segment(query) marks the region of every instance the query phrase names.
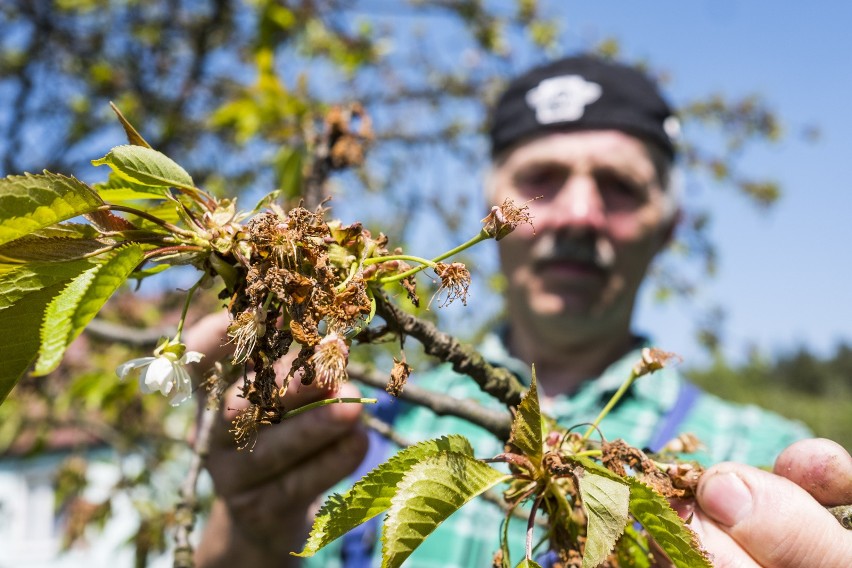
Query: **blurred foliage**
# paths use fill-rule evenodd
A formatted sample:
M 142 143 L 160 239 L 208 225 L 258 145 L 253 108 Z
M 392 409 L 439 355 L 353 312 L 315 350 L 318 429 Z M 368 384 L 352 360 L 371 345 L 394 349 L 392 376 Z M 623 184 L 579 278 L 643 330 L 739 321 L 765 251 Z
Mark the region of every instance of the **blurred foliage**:
M 113 100 L 151 145 L 187 167 L 197 184 L 213 192 L 254 198 L 274 188 L 293 205 L 330 106 L 362 104 L 375 132 L 367 162 L 356 172 L 332 178 L 335 215 L 381 227 L 395 243 L 425 243 L 437 252 L 451 248 L 483 214 L 477 200 L 479 171 L 488 159 L 484 133 L 488 110 L 508 77 L 532 65 L 563 54 L 560 42 L 572 15 L 567 5 L 553 1 L 544 8 L 533 0 L 62 0 L 4 0 L 0 10 L 0 175 L 47 169 L 90 179 L 94 173 L 88 160 L 125 139 L 108 103 Z M 135 381 L 119 383 L 112 372 L 118 363 L 138 354 L 137 349 L 85 335 L 72 347 L 62 368 L 48 377 L 22 381 L 0 410 L 0 452 L 34 453 L 57 445 L 57 431 L 83 432 L 62 448 L 83 452 L 94 443 L 110 446 L 121 456 L 140 454 L 146 464 L 137 472 L 126 470 L 110 495 L 131 494 L 140 519 L 136 534 L 137 566 L 162 547 L 171 505 L 157 495 L 174 495 L 177 486 L 154 488 L 150 480 L 184 449 L 192 412 L 170 408 L 162 397 L 140 397 Z M 678 101 L 684 125 L 684 166 L 698 183 L 740 192 L 747 201 L 767 207 L 780 196 L 775 180 L 754 179 L 740 170 L 740 158 L 750 145 L 775 142 L 783 132 L 779 119 L 761 97 L 711 93 L 697 100 Z M 659 298 L 692 297 L 697 282 L 715 271 L 717 252 L 706 232 L 712 221 L 710 212 L 685 203 L 684 222 L 673 253 L 653 270 Z M 169 296 L 145 303 L 118 297 L 104 316 L 136 329 L 164 326 L 177 319 L 177 303 Z M 62 508 L 77 500 L 76 519 L 100 523 L 110 514 L 109 504 L 80 501 L 84 489 L 79 464 L 58 474 Z M 747 386 L 740 371 L 763 377 L 756 366 L 741 369 L 721 368 L 712 385 L 730 384 L 732 397 Z M 451 332 L 470 338 L 496 314 L 466 314 Z M 624 59 L 617 38 L 584 47 L 615 59 Z M 706 344 L 715 345 L 719 313 L 699 319 Z M 471 255 L 473 277 L 493 269 L 493 259 Z M 780 397 L 786 386 L 742 393 L 749 396 Z M 672 79 L 648 62 L 636 61 L 667 84 Z M 83 534 L 79 523 L 70 522 L 68 544 Z M 493 278 L 473 293 L 499 289 L 500 278 Z M 834 423 L 851 413 L 827 411 Z M 396 355 L 399 346 L 389 346 L 384 356 Z M 797 408 L 811 395 L 807 393 L 796 399 Z
M 806 423 L 818 436 L 833 439 L 848 449 L 852 448 L 852 346 L 842 344 L 836 347 L 833 355 L 826 357 L 816 356 L 806 346 L 771 358 L 754 353 L 744 364 L 732 365 L 719 356 L 708 368 L 691 370 L 687 374 L 692 381 L 706 390 L 729 400 L 745 403 L 752 403 Z

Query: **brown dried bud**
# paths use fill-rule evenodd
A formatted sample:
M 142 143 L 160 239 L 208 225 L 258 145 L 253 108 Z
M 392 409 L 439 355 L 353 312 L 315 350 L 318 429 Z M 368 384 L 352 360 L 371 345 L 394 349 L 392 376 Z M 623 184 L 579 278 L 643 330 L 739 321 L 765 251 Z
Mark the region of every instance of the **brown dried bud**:
M 489 215 L 482 219 L 483 227 L 483 231 L 489 236 L 498 241 L 514 231 L 517 226 L 521 224 L 532 224 L 528 206 L 525 204 L 519 207 L 515 205 L 511 199 L 506 198 L 501 206 L 493 206 Z
M 689 498 L 694 496 L 698 483 L 704 471 L 702 467 L 698 464 L 688 463 L 679 463 L 675 464 L 671 464 L 665 467 L 665 472 L 671 480 L 674 495 L 679 498 Z
M 633 367 L 632 372 L 636 378 L 655 372 L 663 368 L 673 360 L 681 361 L 682 359 L 677 354 L 670 352 L 666 352 L 656 348 L 643 348 L 641 352 L 641 360 Z
M 413 275 L 400 281 L 401 284 L 406 291 L 408 298 L 416 308 L 420 306 L 420 301 L 418 296 L 416 292 L 416 283 L 414 280 Z
M 667 442 L 660 450 L 661 453 L 695 453 L 704 446 L 699 439 L 693 434 L 689 433 L 684 433 Z
M 390 380 L 386 387 L 386 391 L 394 397 L 398 397 L 402 392 L 409 376 L 413 370 L 409 364 L 408 366 L 403 353 L 401 361 L 394 358 L 394 365 L 391 371 Z

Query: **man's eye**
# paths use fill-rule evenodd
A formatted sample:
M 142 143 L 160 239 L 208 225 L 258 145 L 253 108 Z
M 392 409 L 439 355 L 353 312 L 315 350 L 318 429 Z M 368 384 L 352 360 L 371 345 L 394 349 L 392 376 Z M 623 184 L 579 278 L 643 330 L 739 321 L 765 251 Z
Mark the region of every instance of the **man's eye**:
M 522 172 L 517 176 L 516 181 L 518 187 L 525 189 L 543 191 L 552 191 L 561 187 L 564 183 L 568 173 L 558 169 L 544 168 Z
M 644 200 L 645 192 L 642 186 L 632 180 L 613 175 L 601 176 L 598 180 L 599 187 L 602 196 L 608 207 L 612 209 L 626 209 L 635 207 L 641 204 Z

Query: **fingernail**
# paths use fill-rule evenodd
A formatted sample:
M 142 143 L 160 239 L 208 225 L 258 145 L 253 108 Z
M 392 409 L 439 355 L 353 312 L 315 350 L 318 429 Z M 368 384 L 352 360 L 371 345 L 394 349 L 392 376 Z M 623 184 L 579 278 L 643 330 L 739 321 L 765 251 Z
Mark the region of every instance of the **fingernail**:
M 750 511 L 752 507 L 752 497 L 750 491 L 741 478 L 733 473 L 726 472 L 713 474 L 703 481 L 699 496 L 699 500 L 702 510 L 716 521 L 727 526 L 734 526 L 744 518 Z

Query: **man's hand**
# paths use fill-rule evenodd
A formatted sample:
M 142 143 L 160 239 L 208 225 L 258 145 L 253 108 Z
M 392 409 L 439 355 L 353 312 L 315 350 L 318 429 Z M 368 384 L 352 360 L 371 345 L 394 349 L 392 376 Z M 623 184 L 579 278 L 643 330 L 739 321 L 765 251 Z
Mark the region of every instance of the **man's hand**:
M 813 439 L 794 443 L 780 455 L 772 473 L 735 463 L 722 463 L 711 468 L 702 476 L 697 493 L 698 508 L 690 526 L 698 532 L 703 545 L 710 553 L 715 567 L 827 568 L 852 566 L 852 531 L 845 529 L 825 507 L 852 503 L 852 458 L 844 448 L 829 440 Z
M 213 479 L 217 497 L 196 554 L 198 567 L 223 566 L 285 566 L 298 564 L 298 559 L 288 555 L 292 551 L 299 551 L 306 539 L 318 497 L 353 471 L 364 457 L 367 447 L 367 434 L 360 426 L 361 404 L 333 404 L 305 412 L 276 425 L 260 426 L 256 443 L 243 450 L 238 450 L 233 434 L 228 431 L 232 418 L 248 403 L 237 395 L 237 386 L 232 386 L 226 394 L 221 415 L 211 434 L 210 451 L 206 466 Z M 285 399 L 288 411 L 333 394 L 311 386 L 306 388 L 293 379 Z M 194 349 L 203 350 L 205 343 L 220 343 L 214 336 L 224 335 L 224 323 L 211 320 L 197 326 L 187 334 L 187 343 L 192 343 Z M 359 393 L 354 385 L 346 384 L 335 396 L 358 397 Z M 281 377 L 288 371 L 281 366 Z

